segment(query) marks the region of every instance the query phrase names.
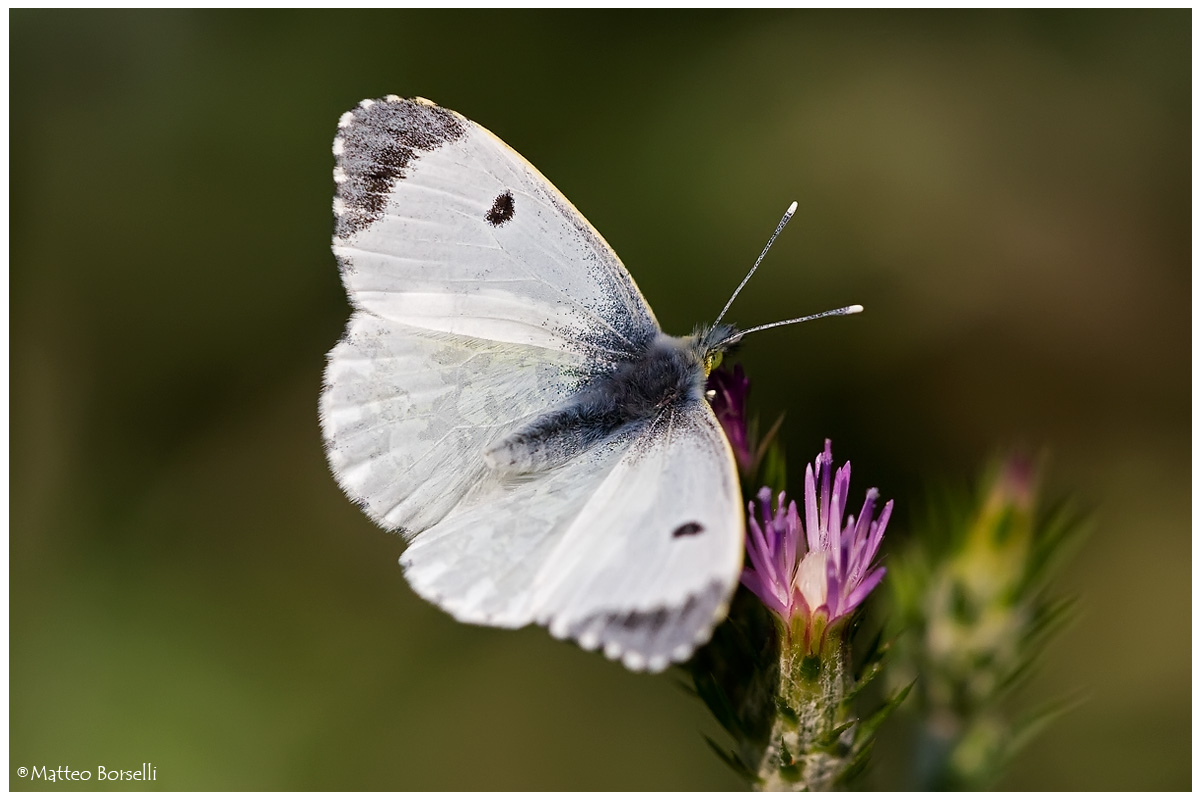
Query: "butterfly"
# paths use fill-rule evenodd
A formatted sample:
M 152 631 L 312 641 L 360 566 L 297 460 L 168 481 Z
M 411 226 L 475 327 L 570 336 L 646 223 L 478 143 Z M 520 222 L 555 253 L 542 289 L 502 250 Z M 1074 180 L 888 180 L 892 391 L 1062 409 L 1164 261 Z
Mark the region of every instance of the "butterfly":
M 334 252 L 353 311 L 344 335 L 329 354 L 319 414 L 329 464 L 340 486 L 375 522 L 410 539 L 400 561 L 412 589 L 463 622 L 511 628 L 535 623 L 637 670 L 658 671 L 690 657 L 724 615 L 742 570 L 744 519 L 735 458 L 705 394 L 705 380 L 724 350 L 745 334 L 719 323 L 682 338 L 664 334 L 630 274 L 598 232 L 532 165 L 483 127 L 426 100 L 392 97 L 364 101 L 340 117 L 335 144 Z

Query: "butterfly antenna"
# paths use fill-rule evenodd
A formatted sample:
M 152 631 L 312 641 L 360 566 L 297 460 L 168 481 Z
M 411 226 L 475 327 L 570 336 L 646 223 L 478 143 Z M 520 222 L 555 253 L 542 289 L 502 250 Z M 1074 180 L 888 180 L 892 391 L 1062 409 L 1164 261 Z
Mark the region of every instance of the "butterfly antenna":
M 864 310 L 862 306 L 857 304 L 803 317 L 769 323 L 751 328 L 744 331 L 739 331 L 713 346 L 716 349 L 728 344 L 738 341 L 747 334 L 768 329 L 826 317 L 847 315 L 860 313 Z
M 753 266 L 735 290 L 713 324 L 714 328 L 719 324 L 740 292 L 755 272 L 777 237 L 792 217 L 797 208 L 797 202 L 792 202 L 760 254 Z

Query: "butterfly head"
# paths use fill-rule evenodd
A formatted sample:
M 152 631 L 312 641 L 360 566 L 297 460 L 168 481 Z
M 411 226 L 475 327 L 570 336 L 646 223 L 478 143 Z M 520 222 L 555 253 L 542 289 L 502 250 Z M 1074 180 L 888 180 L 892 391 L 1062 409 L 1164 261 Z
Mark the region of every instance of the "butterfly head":
M 724 353 L 736 344 L 739 338 L 738 332 L 733 326 L 726 324 L 700 326 L 693 334 L 694 346 L 698 353 L 703 364 L 706 377 L 722 363 Z

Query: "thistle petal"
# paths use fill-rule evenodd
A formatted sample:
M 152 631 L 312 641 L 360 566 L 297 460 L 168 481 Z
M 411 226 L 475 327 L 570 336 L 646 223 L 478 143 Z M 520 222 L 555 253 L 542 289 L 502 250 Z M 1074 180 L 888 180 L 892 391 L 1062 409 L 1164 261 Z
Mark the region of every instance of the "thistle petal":
M 886 572 L 886 568 L 879 567 L 868 574 L 850 593 L 846 599 L 845 606 L 841 611 L 842 615 L 853 611 L 879 583 Z
M 829 547 L 828 537 L 831 494 L 831 475 L 832 461 L 830 440 L 826 440 L 826 450 L 816 461 L 816 476 L 820 483 L 820 492 L 818 504 L 820 514 L 821 544 L 822 549 Z
M 805 522 L 808 551 L 818 550 L 823 547 L 820 537 L 821 523 L 818 510 L 818 505 L 813 465 L 807 465 L 805 475 Z M 820 461 L 818 457 L 817 464 L 819 469 Z
M 871 523 L 869 538 L 864 549 L 865 555 L 864 559 L 866 564 L 873 560 L 880 545 L 883 534 L 891 515 L 894 501 L 890 500 L 884 505 L 878 521 Z
M 748 522 L 747 555 L 755 571 L 761 575 L 767 581 L 778 583 L 780 577 L 775 567 L 775 560 L 773 556 L 774 549 L 769 543 L 755 516 L 755 504 L 751 501 L 748 505 Z
M 795 564 L 800 536 L 800 534 L 784 536 L 782 544 L 783 561 L 788 564 Z M 798 530 L 798 519 L 795 513 L 795 502 L 788 504 L 786 513 L 782 515 L 780 521 L 782 529 L 786 531 Z M 779 494 L 781 507 L 784 502 L 784 492 Z

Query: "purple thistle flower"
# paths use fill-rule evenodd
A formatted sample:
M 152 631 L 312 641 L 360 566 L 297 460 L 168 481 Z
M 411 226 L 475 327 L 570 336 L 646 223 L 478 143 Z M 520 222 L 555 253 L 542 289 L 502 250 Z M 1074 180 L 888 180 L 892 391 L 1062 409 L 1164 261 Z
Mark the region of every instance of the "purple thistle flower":
M 731 371 L 719 368 L 710 373 L 707 388 L 715 393 L 711 400 L 711 406 L 730 443 L 740 470 L 745 473 L 750 471 L 756 466 L 757 456 L 754 448 L 749 441 L 746 416 L 746 404 L 750 384 L 740 363 Z
M 772 490 L 765 487 L 758 492 L 758 505 L 749 502 L 748 563 L 740 580 L 794 631 L 796 622 L 802 622 L 806 642 L 821 629 L 855 610 L 882 579 L 885 569 L 871 566 L 892 511 L 893 501 L 886 502 L 877 521 L 873 519 L 879 491 L 869 489 L 859 515 L 843 517 L 849 492 L 850 466 L 849 461 L 834 474 L 830 440 L 826 440 L 824 452 L 805 470 L 804 525 L 795 502 L 788 503 L 781 491 L 771 512 Z

